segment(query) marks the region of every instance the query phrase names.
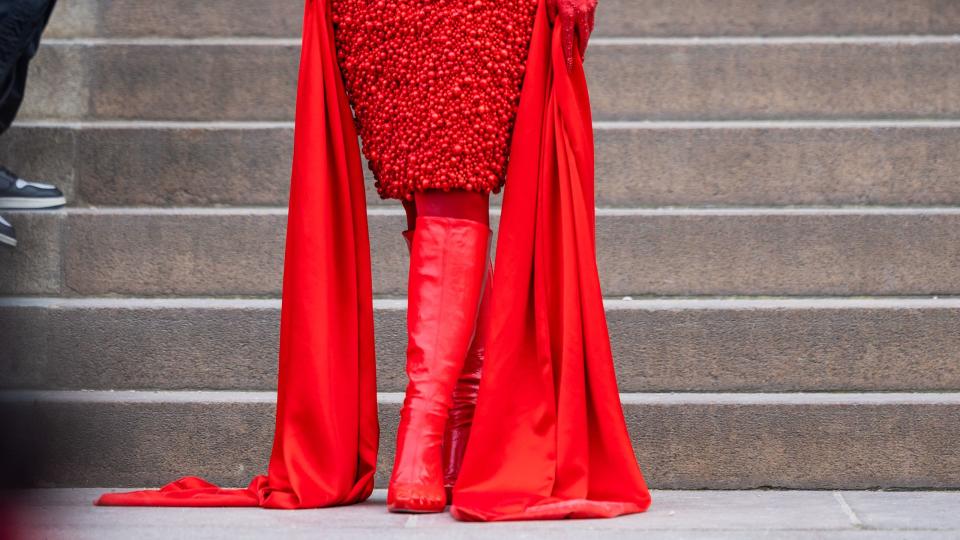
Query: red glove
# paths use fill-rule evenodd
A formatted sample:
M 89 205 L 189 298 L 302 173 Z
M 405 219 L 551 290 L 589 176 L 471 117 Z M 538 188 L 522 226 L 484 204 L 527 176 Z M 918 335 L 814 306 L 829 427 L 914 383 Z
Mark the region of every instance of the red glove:
M 572 69 L 574 57 L 574 34 L 577 33 L 581 62 L 583 58 L 589 38 L 594 26 L 595 13 L 597 5 L 597 0 L 547 0 L 548 6 L 554 15 L 554 25 L 558 19 L 561 27 L 562 46 L 568 69 Z

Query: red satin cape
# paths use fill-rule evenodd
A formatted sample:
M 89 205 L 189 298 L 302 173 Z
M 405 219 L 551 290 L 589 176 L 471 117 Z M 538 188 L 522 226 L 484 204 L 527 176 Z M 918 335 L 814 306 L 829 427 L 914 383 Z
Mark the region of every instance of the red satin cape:
M 367 499 L 373 490 L 378 440 L 371 269 L 363 174 L 355 128 L 336 60 L 328 1 L 308 0 L 305 12 L 296 110 L 293 164 L 286 239 L 281 316 L 278 390 L 275 434 L 267 475 L 254 478 L 246 489 L 222 489 L 196 477 L 185 477 L 158 490 L 105 494 L 96 503 L 102 505 L 179 506 L 260 506 L 274 508 L 311 508 L 355 503 Z
M 551 29 L 548 12 L 542 4 L 537 13 L 513 138 L 497 246 L 487 360 L 484 366 L 474 422 L 460 475 L 454 490 L 451 512 L 456 519 L 481 521 L 609 517 L 646 510 L 651 499 L 634 455 L 620 404 L 595 257 L 594 176 L 592 121 L 584 72 L 579 59 L 568 72 L 562 52 L 559 25 Z
M 605 517 L 644 511 L 651 499 L 634 455 L 619 399 L 595 259 L 592 124 L 585 77 L 579 60 L 567 71 L 560 46 L 560 28 L 554 28 L 544 1 L 537 12 L 513 138 L 497 246 L 488 350 L 472 432 L 450 511 L 456 519 L 481 521 Z M 312 508 L 354 503 L 366 499 L 372 491 L 378 439 L 369 247 L 363 184 L 356 133 L 337 65 L 328 2 L 307 0 L 303 35 L 282 301 L 279 381 L 275 438 L 267 476 L 257 476 L 246 489 L 223 489 L 195 477 L 185 477 L 158 490 L 104 494 L 96 504 L 155 506 L 259 506 L 273 508 Z

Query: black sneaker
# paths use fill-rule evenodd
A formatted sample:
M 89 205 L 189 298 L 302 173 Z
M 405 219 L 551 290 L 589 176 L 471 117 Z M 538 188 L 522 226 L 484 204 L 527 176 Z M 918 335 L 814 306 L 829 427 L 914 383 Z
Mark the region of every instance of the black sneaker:
M 0 244 L 4 244 L 12 246 L 16 246 L 17 244 L 14 227 L 1 216 L 0 217 Z
M 7 168 L 0 166 L 0 209 L 30 209 L 51 208 L 65 205 L 65 198 L 62 192 L 53 185 L 30 182 L 20 178 Z

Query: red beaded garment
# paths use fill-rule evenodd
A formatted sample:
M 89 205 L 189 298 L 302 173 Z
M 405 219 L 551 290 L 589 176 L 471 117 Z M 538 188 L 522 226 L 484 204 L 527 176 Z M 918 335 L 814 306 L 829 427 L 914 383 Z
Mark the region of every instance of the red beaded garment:
M 459 189 L 482 192 L 499 192 L 504 180 L 510 136 L 519 101 L 520 89 L 537 4 L 536 0 L 333 0 L 332 7 L 337 54 L 348 95 L 356 117 L 366 159 L 377 180 L 376 185 L 381 198 L 412 199 L 412 193 L 428 189 Z

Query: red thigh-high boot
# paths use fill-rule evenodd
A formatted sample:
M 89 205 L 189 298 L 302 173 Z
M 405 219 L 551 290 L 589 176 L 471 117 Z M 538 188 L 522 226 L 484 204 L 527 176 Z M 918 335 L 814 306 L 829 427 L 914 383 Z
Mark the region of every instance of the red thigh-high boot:
M 489 314 L 493 269 L 488 239 L 488 251 L 485 264 L 486 270 L 477 320 L 473 337 L 461 372 L 455 386 L 452 397 L 453 401 L 448 416 L 442 447 L 444 484 L 448 502 L 450 501 L 452 488 L 456 481 L 464 455 L 475 410 L 486 347 L 486 326 Z M 412 246 L 417 212 L 415 203 L 403 201 L 403 205 L 406 212 L 408 229 L 401 234 L 406 241 L 409 250 Z
M 472 425 L 477 400 L 483 364 L 486 356 L 486 330 L 489 312 L 491 294 L 493 267 L 488 253 L 486 260 L 486 271 L 474 335 L 462 369 L 453 392 L 453 399 L 444 436 L 443 449 L 444 483 L 448 500 L 452 500 L 452 489 L 458 476 Z
M 422 211 L 416 221 L 415 236 L 412 247 L 408 293 L 408 335 L 407 366 L 408 384 L 398 430 L 395 463 L 388 491 L 388 509 L 392 511 L 421 512 L 440 512 L 446 504 L 441 456 L 441 448 L 456 381 L 461 372 L 473 333 L 485 270 L 489 227 L 475 220 L 425 215 Z

